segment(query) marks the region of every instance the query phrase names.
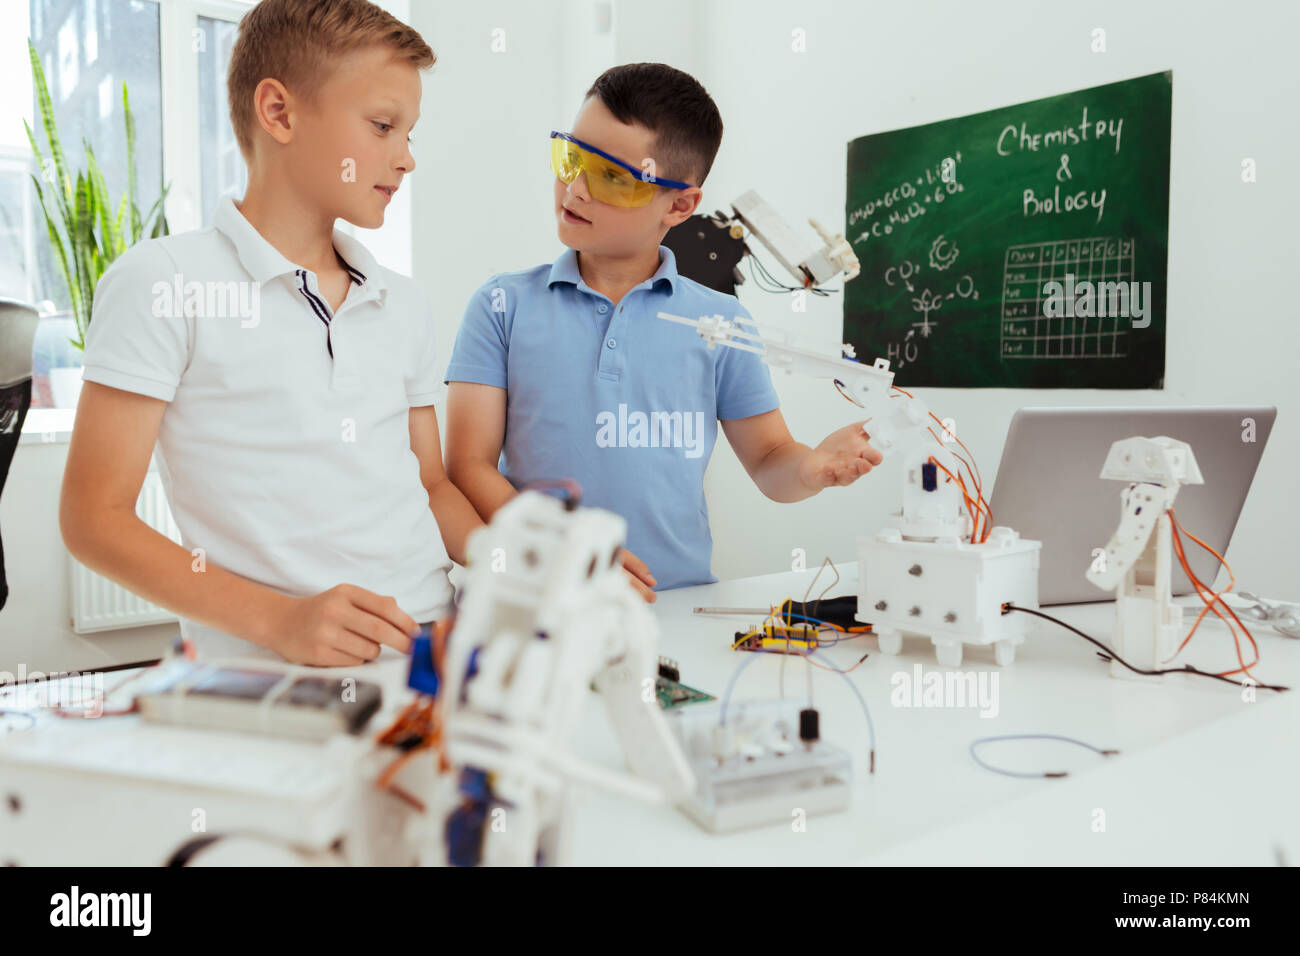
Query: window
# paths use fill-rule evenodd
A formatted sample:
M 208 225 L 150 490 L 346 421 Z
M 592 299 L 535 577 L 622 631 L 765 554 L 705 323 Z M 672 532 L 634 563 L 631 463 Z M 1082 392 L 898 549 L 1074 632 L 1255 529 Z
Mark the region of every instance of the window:
M 228 116 L 226 73 L 239 19 L 255 0 L 6 0 L 0 18 L 0 177 L 0 296 L 36 303 L 42 314 L 35 351 L 34 408 L 72 408 L 80 385 L 81 353 L 67 341 L 76 334 L 68 295 L 49 243 L 45 222 L 30 177 L 39 174 L 22 124 L 32 124 L 41 149 L 48 151 L 32 87 L 25 39 L 30 36 L 43 65 L 66 158 L 72 171 L 84 166 L 83 138 L 91 142 L 114 203 L 124 194 L 127 176 L 121 95 L 123 81 L 127 85 L 136 126 L 137 202 L 143 215 L 150 209 L 164 182 L 169 186 L 166 212 L 171 233 L 209 225 L 221 196 L 245 192 L 247 174 Z M 403 190 L 390 206 L 386 228 L 366 234 L 364 240 L 379 260 L 398 271 L 411 272 L 411 215 L 409 190 Z M 403 19 L 410 14 L 407 0 L 380 0 L 380 4 Z M 356 228 L 340 221 L 339 228 L 355 236 Z
M 209 224 L 220 198 L 228 194 L 242 196 L 247 183 L 247 171 L 229 117 L 226 76 L 232 48 L 237 32 L 236 24 L 226 20 L 200 16 L 196 37 L 199 91 L 200 139 L 204 147 L 202 153 L 202 222 Z
M 23 128 L 23 119 L 33 127 L 39 146 L 49 155 L 31 80 L 26 44 L 29 35 L 42 63 L 66 160 L 72 173 L 85 165 L 83 139 L 91 143 L 114 202 L 125 193 L 127 173 L 121 90 L 126 82 L 136 126 L 137 202 L 143 215 L 155 202 L 165 181 L 171 184 L 166 213 L 173 232 L 207 224 L 221 195 L 242 192 L 246 175 L 228 118 L 224 79 L 238 19 L 252 3 L 244 0 L 30 0 L 6 6 L 0 47 L 0 197 L 0 295 L 38 304 L 42 317 L 34 353 L 34 408 L 73 407 L 79 387 L 81 355 L 67 340 L 76 333 L 65 283 L 49 244 L 44 218 L 30 176 L 40 175 Z

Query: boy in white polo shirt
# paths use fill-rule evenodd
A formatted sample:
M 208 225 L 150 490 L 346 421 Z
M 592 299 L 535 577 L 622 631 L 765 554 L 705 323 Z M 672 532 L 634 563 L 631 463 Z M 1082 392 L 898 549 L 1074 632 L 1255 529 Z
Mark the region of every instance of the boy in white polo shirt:
M 84 382 L 63 488 L 61 523 L 67 546 L 81 562 L 176 613 L 201 654 L 262 653 L 312 665 L 350 665 L 373 659 L 385 645 L 405 653 L 418 624 L 441 617 L 452 599 L 448 558 L 463 559 L 467 534 L 483 522 L 443 472 L 435 405 L 442 395 L 429 308 L 416 283 L 380 267 L 360 243 L 333 229 L 339 217 L 367 229 L 381 226 L 390 197 L 414 166 L 407 137 L 418 116 L 422 70 L 436 59 L 419 34 L 366 0 L 336 0 L 325 13 L 311 0 L 261 0 L 241 21 L 228 78 L 232 123 L 249 167 L 249 187 L 241 203 L 223 199 L 210 229 L 144 242 L 125 252 L 100 279 L 87 339 Z M 183 540 L 180 547 L 140 522 L 133 509 L 156 442 L 164 484 Z

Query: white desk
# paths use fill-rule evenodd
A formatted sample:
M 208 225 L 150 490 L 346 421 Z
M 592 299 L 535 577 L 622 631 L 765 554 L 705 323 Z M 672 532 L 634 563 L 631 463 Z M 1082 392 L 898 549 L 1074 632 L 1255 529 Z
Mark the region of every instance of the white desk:
M 1300 775 L 1296 741 L 1300 728 L 1300 690 L 1285 694 L 1257 691 L 1257 703 L 1243 703 L 1241 689 L 1202 677 L 1176 677 L 1157 684 L 1112 678 L 1091 644 L 1050 622 L 1038 620 L 1010 668 L 996 668 L 991 649 L 967 648 L 962 668 L 997 677 L 997 714 L 982 718 L 978 709 L 892 707 L 893 675 L 941 672 L 928 639 L 910 639 L 896 658 L 880 655 L 871 636 L 849 640 L 822 653 L 842 669 L 871 654 L 850 676 L 868 701 L 877 729 L 877 773 L 866 773 L 866 727 L 859 707 L 839 675 L 814 669 L 814 693 L 824 738 L 855 753 L 853 802 L 849 811 L 809 818 L 804 833 L 786 823 L 724 836 L 707 834 L 674 808 L 644 805 L 589 790 L 575 812 L 574 861 L 579 864 L 964 864 L 1273 865 L 1279 850 L 1292 865 L 1300 860 L 1300 828 L 1294 808 Z M 719 696 L 744 655 L 728 650 L 734 633 L 757 623 L 757 618 L 694 616 L 693 606 L 764 606 L 789 596 L 801 600 L 815 570 L 739 580 L 663 593 L 654 607 L 661 628 L 660 653 L 680 661 L 683 682 Z M 1058 733 L 1123 752 L 1108 759 L 1066 744 L 1021 742 L 990 744 L 981 753 L 986 761 L 1013 770 L 1069 770 L 1065 780 L 1022 780 L 994 774 L 976 765 L 967 751 L 973 738 L 1014 733 Z M 1263 657 L 1256 675 L 1266 682 L 1300 686 L 1300 643 L 1261 627 L 1253 629 Z M 1216 617 L 1208 616 L 1179 662 L 1223 672 L 1237 666 L 1230 638 Z M 575 749 L 582 758 L 616 769 L 623 757 L 594 693 Z M 396 653 L 350 673 L 385 684 L 386 706 L 370 728 L 377 732 L 408 700 L 404 661 Z M 735 700 L 776 697 L 781 656 L 765 655 L 748 667 L 737 686 Z M 1114 607 L 1103 603 L 1057 608 L 1051 612 L 1107 643 Z M 807 686 L 804 661 L 786 660 L 786 694 L 802 700 Z M 92 789 L 74 796 L 82 812 L 110 813 Z M 846 564 L 832 595 L 853 593 L 856 568 Z M 57 861 L 75 865 L 87 859 L 87 847 L 71 843 Z M 1098 808 L 1105 812 L 1105 831 L 1093 830 Z
M 871 654 L 850 676 L 866 698 L 877 728 L 877 773 L 866 775 L 866 730 L 860 710 L 839 676 L 814 669 L 814 692 L 824 738 L 855 752 L 854 802 L 847 812 L 808 819 L 805 833 L 784 824 L 727 836 L 709 836 L 674 809 L 630 805 L 590 792 L 577 815 L 573 858 L 580 864 L 1017 864 L 1274 864 L 1277 845 L 1293 865 L 1300 859 L 1300 828 L 1295 807 L 1300 781 L 1300 643 L 1263 628 L 1252 628 L 1263 656 L 1255 673 L 1265 682 L 1297 686 L 1290 694 L 1257 691 L 1257 703 L 1243 704 L 1241 689 L 1203 677 L 1176 677 L 1159 684 L 1113 678 L 1091 644 L 1050 622 L 1039 620 L 1008 669 L 996 668 L 991 649 L 966 648 L 964 667 L 998 674 L 999 713 L 983 719 L 978 711 L 891 707 L 892 674 L 939 670 L 930 641 L 911 638 L 897 657 L 880 655 L 871 636 L 829 648 L 824 655 L 843 669 Z M 802 599 L 814 570 L 731 581 L 661 594 L 655 608 L 661 627 L 661 653 L 680 661 L 683 682 L 720 696 L 741 655 L 728 649 L 733 633 L 758 621 L 693 615 L 693 606 L 763 606 L 789 596 Z M 983 760 L 1011 770 L 1069 770 L 1064 780 L 1022 780 L 991 773 L 973 762 L 967 748 L 974 738 L 1013 733 L 1055 733 L 1122 752 L 1107 759 L 1068 744 L 1027 742 L 990 743 L 980 751 Z M 1228 630 L 1209 614 L 1178 662 L 1223 672 L 1237 666 Z M 1049 608 L 1050 612 L 1109 644 L 1112 603 Z M 780 657 L 767 655 L 748 668 L 737 685 L 736 698 L 776 696 Z M 593 759 L 618 762 L 618 745 L 595 707 L 580 746 Z M 793 658 L 786 664 L 786 694 L 805 694 L 805 663 Z M 835 596 L 856 589 L 856 567 L 843 565 Z M 1105 833 L 1092 831 L 1096 808 L 1105 810 Z M 1178 602 L 1201 607 L 1193 595 Z

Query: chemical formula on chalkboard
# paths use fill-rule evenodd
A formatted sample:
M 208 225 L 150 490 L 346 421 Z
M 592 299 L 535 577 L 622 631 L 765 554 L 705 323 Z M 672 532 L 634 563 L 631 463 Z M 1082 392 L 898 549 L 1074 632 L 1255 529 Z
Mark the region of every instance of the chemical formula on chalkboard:
M 849 143 L 845 231 L 861 264 L 861 277 L 844 287 L 844 338 L 860 355 L 887 356 L 900 372 L 900 384 L 928 386 L 1163 388 L 1166 323 L 1170 124 L 1172 112 L 1172 73 L 1165 72 L 911 128 L 861 137 Z
M 968 274 L 955 275 L 953 268 L 960 255 L 959 247 L 941 234 L 930 243 L 927 261 L 923 264 L 906 259 L 885 269 L 883 277 L 887 286 L 902 285 L 909 293 L 912 311 L 920 317 L 912 321 L 901 340 L 889 342 L 884 353 L 897 370 L 918 360 L 923 344 L 937 329 L 939 322 L 937 316 L 947 303 L 979 300 L 979 292 L 974 279 Z
M 856 245 L 875 237 L 879 239 L 893 234 L 895 230 L 924 215 L 928 206 L 932 203 L 937 206 L 951 196 L 964 191 L 965 186 L 956 179 L 956 171 L 962 157 L 958 149 L 953 157 L 946 157 L 931 167 L 925 168 L 913 181 L 905 180 L 893 186 L 848 214 L 850 229 L 861 224 L 863 229 L 851 241 Z

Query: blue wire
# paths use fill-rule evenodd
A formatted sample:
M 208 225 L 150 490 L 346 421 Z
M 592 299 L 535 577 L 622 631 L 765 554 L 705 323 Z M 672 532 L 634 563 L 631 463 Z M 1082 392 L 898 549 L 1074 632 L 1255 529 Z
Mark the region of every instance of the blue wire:
M 777 653 L 769 651 L 760 650 L 753 655 L 745 658 L 740 665 L 736 668 L 728 682 L 720 708 L 719 725 L 725 725 L 726 711 L 736 682 L 745 669 L 758 659 L 757 653 Z
M 0 718 L 14 716 L 24 718 L 28 721 L 27 727 L 19 728 L 9 728 L 10 730 L 25 729 L 37 726 L 37 718 L 29 711 L 5 708 L 0 708 Z M 0 725 L 4 722 L 0 720 Z
M 876 748 L 876 737 L 874 724 L 865 700 L 856 685 L 848 676 L 846 672 L 835 667 L 826 660 L 826 665 L 842 678 L 848 685 L 853 692 L 861 707 L 869 729 L 870 748 L 873 755 L 873 770 L 874 768 L 874 752 Z M 810 652 L 810 656 L 824 661 L 816 652 Z
M 872 772 L 874 772 L 874 752 L 876 748 L 876 736 L 874 724 L 864 697 L 846 672 L 836 667 L 816 652 L 808 651 L 807 656 L 823 662 L 827 668 L 840 676 L 848 685 L 857 699 L 868 725 Z M 720 706 L 719 725 L 725 725 L 726 712 L 736 683 L 740 675 L 757 659 L 759 654 L 780 654 L 784 652 L 777 651 L 759 650 L 745 660 L 738 666 L 729 680 Z
M 824 641 L 818 635 L 818 646 L 823 647 L 833 647 L 841 641 L 864 635 L 851 633 L 847 629 L 843 629 L 824 620 L 792 612 L 786 613 L 778 609 L 777 616 L 788 619 L 793 618 L 813 623 L 830 630 L 837 635 L 834 641 Z
M 1066 736 L 1049 734 L 1024 734 L 1020 735 L 1006 735 L 978 738 L 970 743 L 969 749 L 970 755 L 979 766 L 991 772 L 1013 777 L 1027 779 L 1056 779 L 1068 776 L 1066 771 L 1046 772 L 1027 772 L 1011 771 L 991 766 L 980 759 L 976 751 L 977 746 L 985 743 L 1012 740 L 1055 740 L 1070 743 L 1090 750 L 1103 756 L 1118 754 L 1117 750 L 1097 748 L 1083 741 Z

